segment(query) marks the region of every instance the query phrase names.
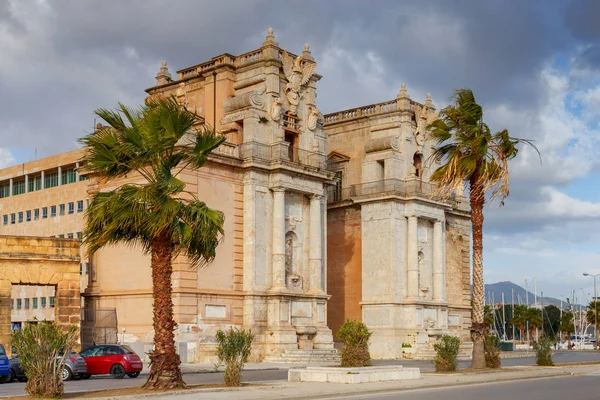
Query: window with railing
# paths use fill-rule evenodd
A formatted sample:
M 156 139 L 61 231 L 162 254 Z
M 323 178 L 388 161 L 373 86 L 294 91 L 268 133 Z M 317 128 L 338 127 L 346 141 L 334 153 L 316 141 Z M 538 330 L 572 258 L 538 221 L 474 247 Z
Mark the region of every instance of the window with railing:
M 52 308 L 55 306 L 55 297 L 53 296 L 52 295 L 49 299 L 49 307 Z
M 38 298 L 33 298 L 32 303 L 32 307 L 33 309 L 37 309 L 38 307 Z
M 45 174 L 44 181 L 44 188 L 50 188 L 55 187 L 59 185 L 59 177 L 58 172 L 54 172 L 56 173 L 49 173 Z
M 50 216 L 52 217 L 56 217 L 57 207 L 54 205 L 50 207 Z
M 46 308 L 47 303 L 47 299 L 46 297 L 42 297 L 41 300 L 41 308 Z
M 42 218 L 44 219 L 48 217 L 48 207 L 43 207 L 42 210 Z
M 22 308 L 22 299 L 17 299 L 17 310 L 23 309 Z
M 65 211 L 66 209 L 65 204 L 60 204 L 59 207 L 59 215 L 65 215 Z
M 62 185 L 76 182 L 77 175 L 75 169 L 71 168 L 66 170 L 62 172 Z
M 25 193 L 25 187 L 26 189 L 25 183 L 25 179 L 20 179 L 22 180 L 14 181 L 13 184 L 13 196 L 18 195 Z
M 68 212 L 69 214 L 73 214 L 75 211 L 75 206 L 74 202 L 69 202 L 68 205 Z
M 3 215 L 3 225 L 8 225 L 9 216 L 7 215 Z
M 21 223 L 23 222 L 23 212 L 18 212 L 18 222 Z
M 37 176 L 33 177 L 31 176 L 29 177 L 28 186 L 28 191 L 31 192 L 41 190 L 41 176 Z
M 342 200 L 342 188 L 343 186 L 342 181 L 343 177 L 343 173 L 341 170 L 336 172 L 335 176 L 336 180 L 336 182 L 333 199 L 334 202 L 338 202 Z
M 35 209 L 34 212 L 34 220 L 39 220 L 40 216 L 40 209 Z
M 79 213 L 84 211 L 84 204 L 83 200 L 79 200 L 81 201 L 77 201 L 77 212 Z
M 10 197 L 10 183 L 0 184 L 0 198 Z
M 26 213 L 26 221 L 29 221 L 27 222 L 31 221 L 32 214 L 31 210 L 27 210 Z

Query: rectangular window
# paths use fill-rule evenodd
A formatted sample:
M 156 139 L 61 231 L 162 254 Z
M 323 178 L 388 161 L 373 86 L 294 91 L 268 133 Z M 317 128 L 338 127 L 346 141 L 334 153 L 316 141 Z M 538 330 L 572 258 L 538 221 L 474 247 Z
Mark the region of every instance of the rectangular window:
M 25 300 L 25 308 L 27 311 L 30 307 L 30 300 L 31 299 L 27 298 Z
M 59 233 L 58 238 L 63 238 L 66 236 L 64 234 L 60 234 Z
M 73 214 L 75 210 L 75 206 L 74 202 L 69 202 L 68 205 L 68 212 L 69 214 Z
M 13 213 L 11 215 L 11 224 L 15 224 L 16 222 L 16 215 L 17 214 Z
M 71 168 L 72 169 L 67 169 L 63 171 L 62 172 L 62 185 L 76 182 L 76 173 L 75 169 Z
M 23 179 L 18 181 L 13 181 L 13 196 L 15 195 L 19 195 L 25 193 L 25 180 Z
M 84 181 L 88 179 L 86 176 L 80 175 L 79 177 L 79 181 Z
M 17 310 L 23 309 L 22 308 L 22 299 L 17 299 Z
M 29 186 L 29 192 L 31 192 L 41 190 L 41 176 L 38 176 L 32 177 L 30 175 L 28 184 Z
M 55 306 L 55 298 L 56 297 L 52 296 L 50 297 L 49 298 L 49 307 L 52 308 Z
M 40 211 L 39 209 L 35 209 L 34 212 L 34 220 L 39 220 L 40 216 Z
M 31 221 L 31 219 L 32 215 L 31 210 L 27 210 L 26 213 L 26 221 L 29 221 L 27 222 Z
M 59 207 L 59 215 L 65 215 L 65 211 L 66 209 L 65 204 L 60 204 Z
M 80 263 L 80 275 L 84 274 L 83 273 L 83 265 L 84 264 Z
M 35 309 L 39 308 L 38 307 L 38 298 L 36 297 L 37 298 L 33 298 L 32 304 L 32 308 Z
M 46 308 L 47 300 L 47 298 L 46 297 L 42 297 L 41 300 L 41 308 Z
M 85 275 L 88 275 L 89 273 L 89 263 L 85 263 Z
M 74 238 L 74 234 L 72 233 L 68 233 L 67 236 L 67 238 L 72 239 Z
M 0 198 L 10 197 L 10 183 L 0 184 Z
M 43 207 L 42 210 L 42 218 L 44 218 L 44 219 L 48 217 L 48 207 Z
M 51 217 L 56 217 L 56 206 L 54 205 L 50 207 L 50 211 Z
M 18 215 L 18 222 L 21 223 L 23 222 L 23 212 L 19 212 Z
M 83 212 L 84 208 L 84 204 L 82 200 L 78 201 L 77 202 L 77 211 L 78 213 Z
M 82 232 L 77 232 L 76 234 L 76 238 L 78 239 L 82 239 Z
M 58 172 L 54 172 L 56 173 L 49 173 L 45 174 L 44 181 L 44 188 L 50 188 L 58 186 Z
M 9 216 L 7 215 L 3 215 L 3 223 L 4 225 L 8 225 L 8 220 Z

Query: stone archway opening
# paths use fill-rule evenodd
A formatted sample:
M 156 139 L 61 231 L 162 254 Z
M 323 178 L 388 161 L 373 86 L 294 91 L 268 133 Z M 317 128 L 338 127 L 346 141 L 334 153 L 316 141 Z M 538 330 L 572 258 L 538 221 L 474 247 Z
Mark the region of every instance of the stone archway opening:
M 53 287 L 55 296 L 34 296 L 22 298 L 21 308 L 25 306 L 24 300 L 29 298 L 29 308 L 33 308 L 33 299 L 36 298 L 37 308 L 41 306 L 41 297 L 46 297 L 46 306 L 54 310 L 54 321 L 66 330 L 74 324 L 79 330 L 81 317 L 79 267 L 80 258 L 79 253 L 79 240 L 15 236 L 0 236 L 0 341 L 5 347 L 7 352 L 11 353 L 10 334 L 13 327 L 12 323 L 11 302 L 15 308 L 17 298 L 13 298 L 13 285 L 19 287 Z M 50 297 L 53 297 L 53 307 L 50 307 Z

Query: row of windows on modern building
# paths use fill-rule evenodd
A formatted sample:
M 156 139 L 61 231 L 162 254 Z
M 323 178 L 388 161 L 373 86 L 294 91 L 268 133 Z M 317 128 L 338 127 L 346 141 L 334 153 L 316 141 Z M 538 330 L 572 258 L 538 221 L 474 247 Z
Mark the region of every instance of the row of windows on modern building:
M 42 171 L 38 176 L 32 176 L 26 175 L 19 178 L 10 179 L 0 184 L 0 198 L 3 198 L 55 187 L 62 185 L 73 183 L 86 180 L 87 178 L 78 173 L 78 164 L 76 167 L 67 169 L 63 171 L 59 166 L 58 171 L 50 173 L 45 173 Z
M 42 220 L 49 217 L 56 217 L 57 215 L 74 214 L 75 212 L 80 213 L 84 211 L 84 203 L 83 199 L 78 201 L 65 204 L 59 204 L 57 209 L 56 205 L 48 207 L 44 207 L 32 210 L 23 211 L 4 215 L 2 219 L 4 225 L 20 223 L 27 222 L 34 220 L 39 220 L 41 215 Z M 90 202 L 86 199 L 86 208 Z
M 18 299 L 11 299 L 11 310 L 15 310 L 15 302 L 16 304 L 16 309 L 19 310 L 23 309 L 27 310 L 32 309 L 38 309 L 38 303 L 41 303 L 40 308 L 44 309 L 47 308 L 53 308 L 55 305 L 55 296 L 49 297 L 42 297 L 38 298 L 36 297 L 32 298 Z M 24 301 L 24 308 L 23 305 L 23 299 Z

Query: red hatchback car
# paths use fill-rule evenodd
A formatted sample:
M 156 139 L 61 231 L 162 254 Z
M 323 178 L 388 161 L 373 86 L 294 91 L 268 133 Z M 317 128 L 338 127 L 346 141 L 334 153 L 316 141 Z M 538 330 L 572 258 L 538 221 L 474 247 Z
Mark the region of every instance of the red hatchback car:
M 143 368 L 143 364 L 140 358 L 129 346 L 123 345 L 96 345 L 79 353 L 85 359 L 87 366 L 87 374 L 82 376 L 85 380 L 92 375 L 109 374 L 114 378 L 121 379 L 126 375 L 132 378 L 138 377 Z

